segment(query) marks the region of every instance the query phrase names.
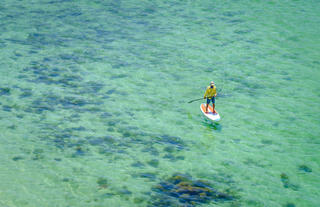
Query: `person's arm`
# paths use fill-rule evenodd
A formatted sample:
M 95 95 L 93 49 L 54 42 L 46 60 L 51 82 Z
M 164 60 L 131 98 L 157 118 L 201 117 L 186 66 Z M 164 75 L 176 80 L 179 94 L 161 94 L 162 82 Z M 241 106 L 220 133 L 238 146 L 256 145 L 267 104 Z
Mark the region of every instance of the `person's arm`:
M 208 89 L 207 88 L 204 95 L 204 99 L 206 99 L 208 93 Z
M 218 96 L 217 95 L 217 91 L 215 87 L 215 92 L 214 97 Z

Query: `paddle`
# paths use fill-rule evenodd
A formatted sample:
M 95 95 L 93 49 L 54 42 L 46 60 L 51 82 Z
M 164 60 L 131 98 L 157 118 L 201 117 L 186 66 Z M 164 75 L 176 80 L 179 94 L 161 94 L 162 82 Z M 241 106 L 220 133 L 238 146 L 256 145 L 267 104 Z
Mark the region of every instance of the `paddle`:
M 191 103 L 195 101 L 202 100 L 205 98 L 198 98 L 200 99 L 195 99 L 188 102 L 189 103 Z

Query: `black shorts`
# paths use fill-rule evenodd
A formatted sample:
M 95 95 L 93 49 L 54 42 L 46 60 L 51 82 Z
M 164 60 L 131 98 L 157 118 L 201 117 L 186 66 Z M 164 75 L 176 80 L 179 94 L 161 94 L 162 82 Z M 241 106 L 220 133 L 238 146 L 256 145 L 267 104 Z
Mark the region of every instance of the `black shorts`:
M 207 98 L 207 104 L 210 104 L 210 100 L 214 105 L 215 103 L 215 97 L 211 97 L 213 98 Z

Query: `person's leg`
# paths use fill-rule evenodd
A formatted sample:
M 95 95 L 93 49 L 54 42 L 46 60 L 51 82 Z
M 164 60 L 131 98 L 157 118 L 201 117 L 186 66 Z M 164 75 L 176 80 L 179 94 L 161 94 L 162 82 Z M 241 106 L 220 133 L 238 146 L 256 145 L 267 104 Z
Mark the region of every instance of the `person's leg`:
M 212 103 L 213 111 L 211 112 L 216 113 L 215 108 L 215 97 L 212 98 Z
M 206 111 L 207 114 L 208 112 L 208 107 L 210 103 L 210 99 L 207 98 Z

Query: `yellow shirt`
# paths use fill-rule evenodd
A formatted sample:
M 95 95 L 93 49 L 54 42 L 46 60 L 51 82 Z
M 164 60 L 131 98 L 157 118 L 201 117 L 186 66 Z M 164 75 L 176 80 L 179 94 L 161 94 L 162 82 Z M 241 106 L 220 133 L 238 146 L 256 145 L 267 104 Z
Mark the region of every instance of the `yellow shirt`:
M 215 85 L 212 89 L 210 86 L 208 86 L 204 95 L 204 98 L 208 98 L 211 99 L 212 97 L 217 95 L 216 89 Z

